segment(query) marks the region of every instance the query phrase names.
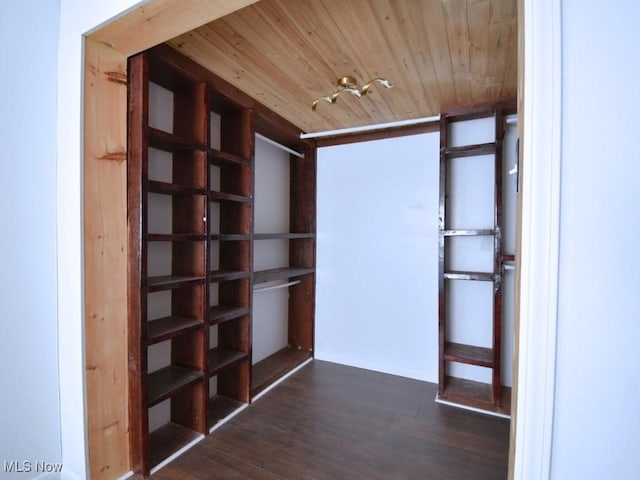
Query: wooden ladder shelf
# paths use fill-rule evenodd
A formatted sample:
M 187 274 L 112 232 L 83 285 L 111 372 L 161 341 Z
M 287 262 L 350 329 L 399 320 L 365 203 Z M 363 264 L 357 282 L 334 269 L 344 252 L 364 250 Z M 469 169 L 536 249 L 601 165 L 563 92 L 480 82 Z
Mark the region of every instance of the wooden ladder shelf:
M 442 114 L 440 122 L 439 255 L 439 371 L 438 400 L 497 413 L 508 414 L 510 406 L 510 391 L 501 386 L 502 278 L 503 261 L 501 232 L 502 222 L 502 146 L 504 135 L 504 109 L 498 106 L 484 111 Z M 447 217 L 447 209 L 452 196 L 451 187 L 452 175 L 450 165 L 452 159 L 464 157 L 479 157 L 493 154 L 494 164 L 493 225 L 473 229 L 451 228 L 452 219 Z M 452 321 L 448 296 L 448 285 L 455 281 L 475 281 L 492 283 L 492 345 L 482 346 L 458 343 L 450 340 Z M 450 242 L 455 237 L 491 237 L 493 245 L 493 271 L 459 271 L 451 269 L 452 257 Z M 451 147 L 450 124 L 456 122 L 491 117 L 495 120 L 495 139 L 493 142 Z M 448 363 L 458 363 L 491 369 L 491 384 L 484 383 L 451 376 L 448 371 Z

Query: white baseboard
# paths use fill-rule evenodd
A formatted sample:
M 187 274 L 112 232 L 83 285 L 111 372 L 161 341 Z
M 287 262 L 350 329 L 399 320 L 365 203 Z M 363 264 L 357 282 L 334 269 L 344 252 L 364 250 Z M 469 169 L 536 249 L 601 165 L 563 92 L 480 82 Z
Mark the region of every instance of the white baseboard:
M 470 406 L 460 404 L 440 399 L 436 393 L 435 402 L 437 403 L 462 409 L 493 416 L 502 418 L 511 419 L 511 416 L 506 414 L 491 411 L 477 408 Z
M 437 383 L 437 372 L 431 372 L 424 370 L 400 368 L 381 363 L 364 360 L 357 358 L 315 351 L 315 359 L 339 364 L 373 371 L 381 373 L 389 374 L 432 383 Z
M 271 390 L 277 386 L 289 377 L 294 374 L 308 364 L 314 360 L 313 358 L 309 358 L 301 364 L 287 373 L 281 377 L 258 394 L 252 399 L 252 403 L 256 401 Z

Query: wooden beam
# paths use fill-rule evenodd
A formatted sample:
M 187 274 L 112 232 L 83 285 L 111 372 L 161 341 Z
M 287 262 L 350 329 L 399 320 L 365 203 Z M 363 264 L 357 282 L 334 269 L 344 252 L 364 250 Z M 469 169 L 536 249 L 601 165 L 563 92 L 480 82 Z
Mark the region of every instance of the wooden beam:
M 89 462 L 92 480 L 117 478 L 129 471 L 127 344 L 127 218 L 126 157 L 127 135 L 126 119 L 127 105 L 126 56 L 107 46 L 88 39 L 85 45 L 84 123 L 84 258 L 86 382 L 88 421 Z
M 357 133 L 345 134 L 323 137 L 315 139 L 315 146 L 319 148 L 322 147 L 377 140 L 397 137 L 436 132 L 439 132 L 439 121 L 435 121 L 415 125 L 396 127 L 392 127 L 361 132 Z
M 88 36 L 93 40 L 103 43 L 128 56 L 145 50 L 207 23 L 215 20 L 254 3 L 260 0 L 150 0 L 135 8 Z

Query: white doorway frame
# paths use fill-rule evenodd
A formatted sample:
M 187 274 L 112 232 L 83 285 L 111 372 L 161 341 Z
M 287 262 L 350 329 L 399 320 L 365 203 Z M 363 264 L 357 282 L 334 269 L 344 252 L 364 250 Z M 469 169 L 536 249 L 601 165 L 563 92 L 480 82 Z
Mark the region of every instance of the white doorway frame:
M 541 480 L 550 478 L 552 456 L 555 391 L 556 343 L 558 304 L 558 280 L 561 158 L 562 82 L 561 3 L 556 0 L 522 0 L 519 4 L 523 46 L 519 49 L 524 67 L 520 83 L 521 89 L 521 152 L 522 197 L 519 302 L 519 330 L 516 349 L 517 366 L 516 400 L 511 449 L 515 455 L 511 458 L 510 472 L 513 479 Z
M 521 110 L 519 114 L 522 134 L 522 173 L 523 177 L 520 276 L 519 338 L 516 343 L 518 351 L 518 378 L 513 388 L 517 397 L 514 421 L 516 432 L 513 442 L 514 454 L 511 465 L 514 478 L 531 480 L 549 478 L 552 455 L 552 438 L 555 386 L 560 191 L 561 131 L 561 4 L 555 0 L 518 0 L 522 19 L 519 23 L 524 41 Z M 79 423 L 76 406 L 84 404 L 83 385 L 86 380 L 82 362 L 77 361 L 81 355 L 85 309 L 84 295 L 65 287 L 58 290 L 59 325 L 64 332 L 59 341 L 59 351 L 74 353 L 73 362 L 60 362 L 60 387 L 64 403 L 61 419 L 64 465 L 82 476 L 82 463 L 88 464 L 85 439 L 87 424 L 85 416 L 84 428 Z M 77 208 L 77 191 L 73 190 L 71 195 L 59 188 L 58 208 L 59 240 L 57 245 L 59 286 L 82 284 L 83 258 L 77 228 L 83 221 L 82 210 Z M 82 133 L 75 123 L 80 123 L 81 116 L 73 114 L 73 128 L 69 128 L 59 121 L 58 144 L 58 185 L 63 186 L 71 179 L 81 178 L 83 163 L 81 151 Z M 151 35 L 173 35 L 160 20 L 171 8 L 170 4 L 191 5 L 194 9 L 207 0 L 149 0 L 143 10 L 136 7 L 122 17 L 137 18 L 136 22 L 152 27 L 146 40 L 163 41 L 169 37 L 152 39 Z M 63 83 L 58 96 L 59 105 L 77 105 L 83 93 L 74 91 L 79 71 L 70 72 L 61 68 L 60 78 L 73 81 L 68 85 Z M 87 13 L 92 7 L 79 5 L 72 7 L 66 6 L 65 24 L 60 28 L 79 28 L 72 35 L 81 36 L 88 29 L 79 27 L 86 20 L 77 20 L 84 14 L 93 19 L 96 15 Z M 168 5 L 151 23 L 146 16 L 154 3 Z M 61 56 L 75 51 L 75 43 L 71 48 L 63 43 L 72 36 L 68 30 L 62 36 Z M 128 52 L 134 49 L 125 44 L 104 40 L 103 45 L 120 47 Z M 177 25 L 176 18 L 169 18 L 167 25 Z M 110 30 L 115 38 L 124 38 Z M 135 44 L 135 35 L 127 39 Z

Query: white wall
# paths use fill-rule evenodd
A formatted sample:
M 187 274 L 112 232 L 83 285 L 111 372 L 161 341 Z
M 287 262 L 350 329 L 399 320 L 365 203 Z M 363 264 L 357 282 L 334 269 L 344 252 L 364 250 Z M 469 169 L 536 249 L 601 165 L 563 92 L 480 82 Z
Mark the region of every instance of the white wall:
M 58 105 L 57 126 L 58 130 L 57 209 L 59 351 L 59 369 L 60 381 L 62 446 L 65 478 L 87 478 L 86 430 L 84 408 L 83 302 L 82 257 L 82 211 L 81 196 L 82 176 L 81 172 L 82 120 L 82 38 L 84 34 L 116 15 L 138 3 L 134 0 L 60 0 L 60 40 L 58 46 Z M 35 10 L 28 9 L 32 17 Z
M 316 329 L 316 358 L 437 382 L 438 266 L 439 133 L 323 148 L 318 151 L 318 223 Z M 451 178 L 447 228 L 493 228 L 493 156 L 453 159 L 449 165 Z M 485 282 L 450 281 L 448 287 L 450 326 L 448 340 L 491 348 L 492 308 L 492 285 Z M 465 237 L 449 240 L 449 269 L 492 272 L 493 268 L 493 237 Z M 513 271 L 506 274 L 503 307 L 503 383 L 511 386 L 513 349 Z M 466 145 L 494 141 L 494 120 L 489 118 L 452 124 L 451 145 Z M 513 253 L 515 213 L 515 177 L 506 175 L 503 202 L 505 206 L 506 253 Z M 491 382 L 490 369 L 451 363 L 448 367 L 450 375 L 484 382 Z M 504 170 L 508 172 L 515 160 L 515 128 L 507 128 Z
M 552 479 L 630 479 L 639 477 L 638 454 L 640 447 L 640 316 L 639 310 L 640 232 L 640 160 L 640 140 L 638 118 L 640 107 L 638 46 L 640 42 L 640 6 L 633 0 L 611 3 L 564 0 L 562 6 L 563 45 L 561 221 L 556 390 L 552 453 Z
M 0 336 L 1 393 L 0 398 L 0 478 L 34 478 L 43 473 L 36 471 L 35 461 L 61 462 L 59 401 L 57 361 L 56 276 L 56 187 L 55 183 L 56 165 L 56 90 L 59 2 L 52 0 L 10 0 L 3 3 L 0 18 L 0 62 L 3 66 L 3 73 L 0 77 L 0 89 L 3 93 L 0 132 L 2 151 L 0 158 L 0 215 L 3 231 L 0 237 L 0 290 L 2 294 L 2 332 Z M 21 474 L 5 472 L 5 461 L 32 462 L 32 471 Z
M 437 314 L 438 170 L 439 135 L 435 133 L 323 148 L 318 150 L 317 199 L 317 255 L 315 357 L 321 359 L 434 382 L 437 378 Z

